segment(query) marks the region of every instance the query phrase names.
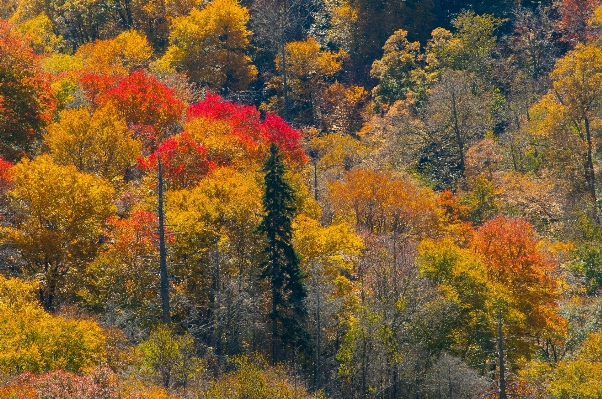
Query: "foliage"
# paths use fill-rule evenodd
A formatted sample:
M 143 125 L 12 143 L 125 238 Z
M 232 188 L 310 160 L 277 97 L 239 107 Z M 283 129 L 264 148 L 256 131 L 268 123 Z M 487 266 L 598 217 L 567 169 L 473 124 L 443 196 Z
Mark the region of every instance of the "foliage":
M 534 334 L 553 336 L 563 333 L 565 324 L 558 314 L 558 283 L 553 274 L 555 265 L 551 259 L 539 249 L 532 226 L 522 219 L 514 219 L 498 217 L 487 222 L 477 230 L 473 245 L 479 254 L 484 257 L 493 296 L 491 300 L 494 308 L 502 309 L 506 314 L 505 319 L 509 329 L 526 330 Z
M 530 110 L 533 116 L 530 128 L 535 136 L 550 144 L 544 149 L 549 160 L 564 160 L 559 174 L 573 184 L 577 190 L 584 192 L 587 198 L 586 209 L 594 223 L 599 223 L 594 161 L 595 143 L 599 136 L 599 110 L 602 104 L 602 92 L 598 83 L 602 77 L 602 49 L 595 45 L 579 45 L 556 63 L 556 67 L 550 75 L 554 87 Z M 551 161 L 547 166 L 551 169 L 556 169 L 560 165 Z
M 600 331 L 591 333 L 576 352 L 573 357 L 559 362 L 556 368 L 540 371 L 536 377 L 544 380 L 548 392 L 555 398 L 562 399 L 574 397 L 591 398 L 599 397 L 602 392 L 602 387 L 599 382 L 597 376 L 602 367 L 599 347 L 600 343 Z
M 67 285 L 72 284 L 79 278 L 78 273 L 88 261 L 92 260 L 99 246 L 99 239 L 106 219 L 115 213 L 115 207 L 112 203 L 113 189 L 105 180 L 79 172 L 75 166 L 62 166 L 55 164 L 47 154 L 32 161 L 25 159 L 13 167 L 12 171 L 15 187 L 9 194 L 11 210 L 15 216 L 14 225 L 3 228 L 3 241 L 12 243 L 19 251 L 25 263 L 23 271 L 28 275 L 39 277 L 41 281 L 40 292 L 40 299 L 46 310 L 53 310 L 60 295 L 68 292 Z
M 41 372 L 60 369 L 75 372 L 83 370 L 90 370 L 105 359 L 105 337 L 102 329 L 92 320 L 67 319 L 47 314 L 38 303 L 35 293 L 39 285 L 34 282 L 27 282 L 16 278 L 8 279 L 0 276 L 0 370 L 5 373 L 32 372 Z
M 413 95 L 420 98 L 424 96 L 426 76 L 424 72 L 420 67 L 423 57 L 420 51 L 420 42 L 409 42 L 407 39 L 408 32 L 403 30 L 396 31 L 388 40 L 383 48 L 384 52 L 383 57 L 373 63 L 370 73 L 372 77 L 378 79 L 379 83 L 373 90 L 374 105 L 377 109 L 391 104 L 397 100 L 402 100 L 409 95 Z
M 286 370 L 280 367 L 271 367 L 258 355 L 238 357 L 232 360 L 233 371 L 230 372 L 221 379 L 212 381 L 210 387 L 199 396 L 208 399 L 219 399 L 223 398 L 240 399 L 244 398 L 253 399 L 273 398 L 278 399 L 320 399 L 325 398 L 322 393 L 318 392 L 312 395 L 302 385 L 292 381 Z
M 557 24 L 559 30 L 562 34 L 560 40 L 567 42 L 574 46 L 580 43 L 584 44 L 592 35 L 589 22 L 593 15 L 596 8 L 600 6 L 600 1 L 596 0 L 563 0 L 558 2 L 557 8 L 560 14 L 560 18 Z
M 100 75 L 119 75 L 126 76 L 130 73 L 143 68 L 148 67 L 150 59 L 152 55 L 152 49 L 145 36 L 135 30 L 131 30 L 120 34 L 113 39 L 107 40 L 100 40 L 80 46 L 76 52 L 75 57 L 82 59 L 82 68 L 87 73 L 92 73 Z
M 215 164 L 207 159 L 207 149 L 193 139 L 189 133 L 183 132 L 166 140 L 160 144 L 154 152 L 145 159 L 139 159 L 139 166 L 144 170 L 150 173 L 155 173 L 158 169 L 158 160 L 161 159 L 163 175 L 167 182 L 167 188 L 179 189 L 193 186 L 199 182 L 215 165 Z
M 369 92 L 360 86 L 346 86 L 337 81 L 323 90 L 323 110 L 322 123 L 328 132 L 350 135 L 360 130 L 363 120 L 363 112 L 368 102 Z
M 281 75 L 274 77 L 269 83 L 270 88 L 278 91 L 279 95 L 273 96 L 263 107 L 268 110 L 281 113 L 285 118 L 289 117 L 297 123 L 303 125 L 311 125 L 319 122 L 320 107 L 322 92 L 333 78 L 342 68 L 342 63 L 347 54 L 341 50 L 337 52 L 322 50 L 318 42 L 312 38 L 302 41 L 288 42 L 285 47 L 285 57 L 283 66 L 281 53 L 276 57 L 275 62 L 276 69 Z M 287 89 L 287 103 L 284 104 L 284 93 L 283 68 L 286 68 Z
M 343 288 L 337 293 L 344 293 L 344 289 L 350 286 L 350 282 L 346 276 L 353 272 L 353 256 L 359 255 L 364 247 L 363 241 L 356 234 L 351 226 L 345 223 L 338 224 L 325 227 L 321 226 L 319 222 L 304 215 L 297 216 L 293 225 L 294 229 L 294 246 L 300 254 L 302 270 L 310 279 L 315 272 L 322 274 L 335 281 L 339 288 Z
M 599 0 L 498 1 L 420 0 L 0 0 L 0 35 L 0 387 L 0 397 L 31 399 L 72 397 L 112 399 L 219 397 L 315 397 L 392 399 L 410 397 L 449 399 L 458 396 L 504 397 L 491 382 L 499 373 L 495 340 L 504 335 L 508 396 L 539 398 L 598 397 L 602 265 L 598 175 L 602 153 L 602 8 Z M 173 327 L 155 326 L 160 312 L 155 183 L 160 158 L 163 171 L 167 261 Z M 272 352 L 272 360 L 288 363 L 268 365 L 261 359 Z
M 72 109 L 61 112 L 60 121 L 50 125 L 44 138 L 45 144 L 48 148 L 54 160 L 61 165 L 75 165 L 80 171 L 95 174 L 110 181 L 122 179 L 127 168 L 135 164 L 135 160 L 142 148 L 142 143 L 133 137 L 133 133 L 117 115 L 117 110 L 111 105 L 98 109 L 92 114 L 86 109 Z
M 64 44 L 61 36 L 57 36 L 52 30 L 52 22 L 45 13 L 41 13 L 41 14 L 18 25 L 18 31 L 28 39 L 30 45 L 37 54 L 49 54 L 58 52 Z
M 42 129 L 51 119 L 55 104 L 48 80 L 39 68 L 38 59 L 28 45 L 27 41 L 7 22 L 0 20 L 0 140 L 0 151 L 4 157 L 10 160 L 16 160 L 26 151 L 30 150 L 32 146 L 40 135 Z
M 429 72 L 437 72 L 445 69 L 462 70 L 487 80 L 491 76 L 493 65 L 493 54 L 497 39 L 494 34 L 495 30 L 501 26 L 504 20 L 487 14 L 477 15 L 471 11 L 463 11 L 452 22 L 456 32 L 452 33 L 442 28 L 435 29 L 432 33 L 432 37 L 427 46 L 426 57 Z
M 159 139 L 163 138 L 168 133 L 168 129 L 180 120 L 185 105 L 175 96 L 175 91 L 169 88 L 147 73 L 142 70 L 138 70 L 125 77 L 111 77 L 89 74 L 83 76 L 81 82 L 91 100 L 99 107 L 112 105 L 122 119 L 131 127 L 137 127 L 146 146 L 154 147 Z
M 137 347 L 143 357 L 143 361 L 141 366 L 143 372 L 154 374 L 159 378 L 164 388 L 169 388 L 175 384 L 185 384 L 190 379 L 202 371 L 202 366 L 200 360 L 193 356 L 194 343 L 191 336 L 187 334 L 181 335 L 176 335 L 175 331 L 169 327 L 164 325 L 159 325 L 150 333 L 149 337 Z
M 244 90 L 256 77 L 257 71 L 250 58 L 247 54 L 249 45 L 249 37 L 251 33 L 247 28 L 249 17 L 247 9 L 236 0 L 214 0 L 201 9 L 193 9 L 188 16 L 183 16 L 174 20 L 169 38 L 170 44 L 165 55 L 160 62 L 170 68 L 186 73 L 190 79 L 203 85 L 207 85 L 211 90 L 217 91 Z
M 268 112 L 262 120 L 259 112 L 256 108 L 225 101 L 222 97 L 208 93 L 203 101 L 191 106 L 187 110 L 187 122 L 185 126 L 193 138 L 204 145 L 208 150 L 208 159 L 217 165 L 238 167 L 248 167 L 250 161 L 256 165 L 262 162 L 271 143 L 276 143 L 291 167 L 301 165 L 307 160 L 300 143 L 301 132 L 291 127 L 281 118 Z
M 158 258 L 157 232 L 158 224 L 157 215 L 137 209 L 129 218 L 122 219 L 114 217 L 108 220 L 105 233 L 106 241 L 94 261 L 85 268 L 84 283 L 78 292 L 85 305 L 98 312 L 103 311 L 107 313 L 112 312 L 115 319 L 125 318 L 129 322 L 132 318 L 141 324 L 149 324 L 149 314 L 153 316 L 153 302 L 156 298 L 158 280 L 154 264 Z M 128 313 L 133 311 L 133 316 Z
M 366 169 L 354 169 L 344 174 L 343 180 L 332 183 L 330 190 L 330 198 L 336 215 L 374 233 L 392 233 L 399 236 L 401 240 L 410 237 L 425 237 L 436 227 L 435 214 L 435 203 L 428 190 L 419 187 L 408 179 L 404 179 L 393 176 L 390 172 L 378 172 Z
M 301 270 L 299 257 L 292 243 L 293 230 L 292 226 L 295 209 L 295 194 L 292 188 L 285 178 L 285 169 L 277 144 L 271 143 L 270 152 L 263 168 L 265 189 L 262 200 L 264 215 L 257 231 L 264 235 L 266 243 L 264 251 L 265 258 L 262 263 L 262 279 L 268 279 L 271 293 L 271 310 L 270 314 L 272 334 L 272 360 L 276 362 L 283 358 L 277 347 L 293 348 L 298 347 L 307 351 L 308 339 L 304 324 L 307 311 L 302 303 L 307 294 L 303 282 L 304 274 Z
M 418 261 L 423 274 L 437 283 L 447 298 L 458 306 L 461 311 L 453 317 L 457 322 L 455 339 L 460 338 L 458 348 L 465 350 L 460 355 L 465 356 L 470 352 L 475 356 L 482 356 L 490 349 L 492 336 L 497 326 L 498 312 L 502 312 L 506 329 L 514 347 L 522 348 L 511 355 L 528 357 L 533 349 L 531 341 L 523 337 L 535 336 L 555 340 L 564 333 L 565 323 L 558 314 L 558 281 L 553 277 L 554 265 L 549 257 L 539 249 L 532 227 L 524 220 L 498 217 L 485 223 L 477 231 L 466 249 L 448 240 L 440 241 L 424 241 L 419 248 L 420 257 Z

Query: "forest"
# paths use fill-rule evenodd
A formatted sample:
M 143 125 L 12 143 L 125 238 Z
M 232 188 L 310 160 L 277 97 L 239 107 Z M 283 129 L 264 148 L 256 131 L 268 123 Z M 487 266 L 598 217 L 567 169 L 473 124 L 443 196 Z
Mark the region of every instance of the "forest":
M 0 0 L 0 399 L 329 399 L 602 399 L 602 135 L 602 0 Z

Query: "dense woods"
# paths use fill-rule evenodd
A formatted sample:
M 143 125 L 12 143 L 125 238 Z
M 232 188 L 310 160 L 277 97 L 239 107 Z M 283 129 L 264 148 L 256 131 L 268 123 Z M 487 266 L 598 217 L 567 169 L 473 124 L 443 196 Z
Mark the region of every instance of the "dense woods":
M 440 399 L 467 398 L 596 399 L 602 397 L 602 207 L 602 0 L 489 1 L 427 0 L 0 0 L 0 397 L 11 399 L 80 399 L 309 398 Z

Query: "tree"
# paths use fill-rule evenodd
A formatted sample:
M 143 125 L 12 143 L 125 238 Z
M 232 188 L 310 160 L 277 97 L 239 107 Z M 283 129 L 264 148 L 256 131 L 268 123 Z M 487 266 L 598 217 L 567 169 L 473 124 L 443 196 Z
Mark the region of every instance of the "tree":
M 397 100 L 403 100 L 410 93 L 419 98 L 425 94 L 426 76 L 421 67 L 423 56 L 420 51 L 420 42 L 408 42 L 407 37 L 408 31 L 398 30 L 388 39 L 383 48 L 384 52 L 383 57 L 372 64 L 372 68 L 370 72 L 371 77 L 378 79 L 379 83 L 373 90 L 372 93 L 374 100 L 374 104 L 377 109 L 390 105 Z
M 492 294 L 491 302 L 495 318 L 498 311 L 503 311 L 505 329 L 519 337 L 527 335 L 539 336 L 549 339 L 556 332 L 562 332 L 565 324 L 558 314 L 558 283 L 553 274 L 555 265 L 551 258 L 539 248 L 533 227 L 523 219 L 498 217 L 483 224 L 477 231 L 472 244 L 474 248 L 484 261 Z M 518 348 L 520 344 L 527 350 L 532 343 L 519 341 L 513 344 Z
M 434 231 L 436 223 L 434 198 L 430 190 L 419 187 L 409 179 L 403 179 L 395 176 L 390 172 L 380 172 L 367 169 L 356 168 L 346 173 L 340 181 L 333 182 L 330 187 L 330 201 L 336 220 L 345 220 L 361 228 L 376 234 L 390 234 L 401 241 L 411 238 L 417 238 L 427 236 Z
M 18 31 L 27 38 L 32 49 L 38 54 L 50 55 L 54 52 L 58 52 L 64 44 L 61 36 L 55 35 L 52 29 L 53 25 L 51 21 L 46 14 L 43 13 L 18 25 Z
M 95 174 L 110 181 L 123 178 L 127 168 L 135 164 L 142 149 L 141 141 L 133 138 L 133 131 L 128 129 L 126 123 L 118 117 L 118 111 L 111 105 L 97 109 L 92 115 L 88 109 L 72 109 L 61 112 L 59 121 L 50 125 L 44 137 L 44 141 L 55 161 L 62 165 L 74 165 L 82 172 Z
M 350 55 L 352 79 L 359 84 L 369 84 L 370 69 L 373 62 L 382 56 L 382 47 L 390 36 L 401 29 L 408 32 L 409 41 L 415 40 L 426 41 L 428 33 L 434 28 L 435 16 L 433 12 L 435 3 L 431 0 L 410 0 L 402 2 L 376 2 L 369 0 L 346 0 L 342 1 L 330 1 L 326 2 L 329 9 L 329 35 L 336 44 L 343 47 Z
M 204 100 L 191 106 L 186 111 L 187 117 L 185 128 L 197 142 L 202 143 L 207 149 L 207 159 L 219 166 L 230 166 L 241 169 L 247 169 L 262 162 L 271 143 L 276 143 L 289 167 L 295 168 L 304 164 L 307 158 L 301 146 L 301 132 L 293 128 L 281 118 L 268 112 L 262 120 L 260 112 L 254 107 L 230 102 L 217 95 L 207 93 Z
M 559 315 L 558 296 L 558 282 L 554 276 L 555 265 L 547 253 L 540 249 L 532 226 L 523 219 L 498 217 L 485 223 L 477 230 L 469 243 L 454 244 L 450 240 L 436 241 L 427 240 L 420 244 L 418 263 L 422 274 L 436 283 L 455 313 L 451 320 L 449 335 L 444 342 L 452 352 L 476 362 L 486 362 L 495 358 L 500 372 L 500 384 L 503 389 L 504 353 L 509 364 L 516 364 L 516 359 L 523 358 L 529 359 L 538 347 L 554 347 L 564 332 L 566 323 Z M 493 341 L 492 337 L 497 337 L 497 351 Z
M 334 359 L 324 359 L 325 354 L 336 352 L 336 344 L 333 339 L 336 335 L 337 330 L 349 315 L 347 306 L 352 299 L 354 285 L 349 278 L 355 270 L 354 261 L 364 248 L 363 242 L 356 234 L 349 224 L 344 223 L 323 227 L 319 222 L 304 215 L 300 215 L 295 219 L 294 228 L 294 244 L 300 255 L 302 270 L 307 274 L 307 284 L 308 296 L 306 302 L 309 314 L 309 319 L 312 324 L 315 351 L 314 370 L 314 387 L 320 390 L 322 383 L 322 378 L 327 376 L 328 368 L 323 366 Z
M 0 21 L 0 141 L 0 151 L 4 157 L 10 160 L 16 160 L 30 149 L 40 135 L 42 128 L 50 121 L 56 104 L 51 92 L 50 85 L 39 67 L 38 59 L 28 45 L 27 41 L 21 37 L 13 26 L 4 21 Z
M 505 21 L 488 14 L 476 15 L 471 10 L 460 13 L 451 23 L 457 29 L 453 34 L 445 29 L 439 27 L 433 31 L 426 50 L 427 72 L 435 72 L 450 69 L 458 71 L 464 71 L 485 83 L 490 83 L 494 60 L 493 53 L 497 40 L 494 31 Z
M 201 370 L 201 361 L 197 357 L 193 356 L 194 342 L 192 338 L 189 334 L 177 335 L 174 330 L 165 325 L 161 324 L 152 330 L 148 338 L 141 343 L 137 349 L 141 353 L 143 361 L 141 367 L 144 372 L 152 375 L 156 375 L 164 388 L 169 388 L 178 383 L 183 384 Z
M 300 346 L 304 350 L 308 350 L 307 333 L 305 329 L 306 310 L 303 301 L 307 295 L 303 282 L 304 275 L 300 267 L 299 257 L 293 246 L 292 239 L 293 232 L 292 223 L 295 210 L 295 195 L 292 188 L 285 178 L 285 168 L 277 145 L 273 143 L 270 147 L 269 155 L 263 167 L 265 187 L 265 191 L 263 197 L 264 217 L 257 231 L 265 236 L 266 246 L 264 250 L 265 258 L 263 265 L 262 278 L 269 280 L 271 292 L 271 311 L 269 315 L 271 322 L 271 347 L 272 361 L 276 362 L 283 359 L 282 355 L 279 350 L 279 344 L 292 350 Z
M 550 76 L 553 87 L 531 110 L 532 120 L 529 128 L 536 136 L 544 139 L 543 151 L 548 155 L 550 169 L 559 169 L 564 177 L 586 194 L 588 198 L 587 210 L 592 222 L 600 224 L 594 162 L 596 150 L 596 141 L 600 135 L 599 127 L 602 104 L 602 49 L 598 45 L 579 45 L 559 61 Z
M 315 1 L 291 0 L 255 0 L 251 6 L 253 29 L 261 53 L 266 52 L 264 56 L 270 58 L 277 54 L 276 59 L 280 61 L 279 69 L 280 75 L 279 81 L 282 85 L 282 116 L 288 123 L 289 119 L 289 103 L 288 98 L 289 92 L 286 44 L 291 41 L 303 39 L 309 27 L 314 9 Z
M 321 49 L 319 44 L 315 39 L 311 38 L 306 40 L 290 42 L 284 46 L 284 61 L 280 53 L 275 60 L 276 70 L 282 74 L 274 78 L 268 83 L 269 87 L 283 93 L 282 97 L 274 95 L 263 107 L 273 111 L 279 111 L 285 118 L 302 125 L 312 125 L 320 120 L 321 106 L 323 102 L 322 93 L 326 88 L 329 81 L 333 79 L 334 75 L 342 69 L 342 62 L 346 55 L 341 49 L 337 52 Z M 287 105 L 284 104 L 284 69 L 286 69 L 286 75 Z
M 20 399 L 61 398 L 100 399 L 117 399 L 119 396 L 119 376 L 107 366 L 99 366 L 85 374 L 79 372 L 67 371 L 59 369 L 41 374 L 36 374 L 24 373 L 19 376 L 18 384 L 8 387 L 10 393 L 11 388 L 15 389 L 15 397 Z M 14 398 L 9 393 L 8 398 Z
M 156 214 L 137 209 L 128 219 L 113 217 L 107 221 L 107 227 L 104 232 L 105 242 L 94 260 L 85 268 L 83 282 L 78 294 L 85 306 L 103 315 L 112 324 L 122 327 L 129 333 L 137 327 L 145 327 L 155 322 L 158 314 L 157 296 L 158 286 L 156 265 L 158 257 L 157 238 L 158 219 Z
M 111 29 L 116 27 L 112 24 L 110 12 L 111 8 L 106 1 L 86 0 L 82 2 L 70 0 L 59 0 L 45 1 L 36 0 L 32 1 L 19 1 L 18 8 L 10 19 L 18 24 L 32 19 L 43 13 L 53 22 L 53 31 L 63 37 L 74 51 L 80 45 L 91 42 L 104 37 L 110 33 Z
M 214 163 L 207 160 L 207 149 L 203 146 L 194 140 L 188 132 L 183 132 L 164 141 L 157 148 L 157 150 L 144 159 L 139 157 L 139 166 L 144 170 L 148 172 L 157 170 L 159 157 L 161 161 L 163 175 L 166 180 L 166 186 L 170 189 L 180 189 L 190 187 L 196 185 L 208 172 L 214 168 Z
M 176 96 L 175 90 L 169 88 L 151 75 L 142 70 L 138 70 L 125 77 L 109 76 L 103 76 L 92 74 L 86 74 L 79 80 L 90 100 L 98 107 L 112 105 L 122 119 L 127 123 L 128 127 L 136 129 L 146 148 L 154 149 L 158 142 L 168 134 L 169 130 L 181 119 L 184 105 Z
M 601 5 L 600 0 L 561 0 L 557 2 L 557 8 L 561 18 L 558 22 L 558 28 L 562 34 L 560 39 L 568 43 L 573 47 L 580 43 L 585 44 L 592 34 L 591 27 L 589 20 L 593 15 L 596 8 Z
M 165 55 L 160 62 L 168 68 L 173 68 L 178 71 L 186 73 L 190 79 L 215 91 L 245 90 L 256 77 L 257 71 L 246 52 L 249 45 L 249 37 L 252 33 L 246 28 L 249 18 L 247 9 L 241 6 L 237 0 L 214 0 L 201 9 L 193 9 L 188 16 L 180 17 L 173 21 L 170 36 L 170 44 Z
M 59 369 L 75 372 L 88 371 L 106 359 L 105 334 L 95 321 L 89 320 L 68 319 L 47 314 L 36 299 L 36 292 L 39 287 L 37 282 L 29 282 L 16 278 L 8 279 L 0 275 L 0 364 L 0 372 L 11 373 L 28 371 L 36 373 Z
M 359 132 L 364 122 L 363 112 L 368 102 L 369 92 L 362 87 L 358 86 L 346 86 L 337 81 L 323 90 L 321 94 L 321 99 L 323 103 L 321 107 L 319 121 L 324 129 L 330 133 L 338 133 L 344 135 L 354 135 Z
M 577 397 L 588 399 L 596 398 L 602 396 L 602 386 L 598 377 L 602 371 L 602 354 L 600 350 L 600 346 L 602 342 L 602 335 L 599 330 L 588 335 L 586 340 L 573 356 L 560 362 L 557 367 L 549 372 L 545 377 L 549 393 L 555 398 L 560 399 L 565 399 Z
M 309 393 L 306 387 L 296 381 L 280 367 L 271 367 L 259 354 L 241 356 L 231 359 L 229 372 L 221 378 L 211 381 L 207 389 L 202 392 L 202 398 L 215 399 L 229 398 L 234 399 L 257 398 L 266 398 L 270 397 L 277 398 L 314 399 L 326 399 L 322 392 Z
M 425 240 L 419 244 L 417 264 L 422 275 L 435 282 L 445 298 L 450 316 L 449 322 L 451 325 L 444 343 L 445 349 L 452 354 L 477 364 L 486 360 L 488 351 L 492 351 L 494 347 L 492 339 L 495 335 L 486 311 L 486 307 L 488 296 L 488 276 L 482 260 L 468 249 L 460 247 L 448 239 L 437 241 Z
M 192 324 L 213 326 L 194 333 L 195 339 L 205 342 L 213 348 L 217 357 L 238 354 L 243 348 L 256 345 L 260 328 L 259 299 L 261 295 L 257 282 L 263 242 L 258 234 L 248 234 L 260 224 L 262 212 L 260 178 L 257 168 L 240 172 L 228 167 L 218 167 L 194 186 L 187 189 L 166 192 L 166 217 L 175 234 L 170 246 L 171 274 L 178 288 L 176 294 L 185 299 L 185 313 L 178 309 L 174 309 L 174 314 Z
M 473 89 L 469 76 L 466 72 L 445 70 L 441 75 L 440 81 L 428 91 L 427 103 L 424 108 L 422 117 L 428 133 L 426 138 L 423 142 L 422 157 L 418 169 L 433 180 L 437 187 L 451 188 L 464 177 L 465 169 L 465 158 L 468 147 L 493 129 L 493 122 L 492 113 L 490 109 L 492 101 L 491 94 L 484 90 Z
M 85 44 L 79 47 L 75 55 L 82 59 L 82 69 L 87 73 L 93 73 L 101 75 L 121 75 L 125 76 L 139 69 L 147 68 L 150 60 L 153 54 L 152 49 L 146 37 L 140 33 L 134 30 L 121 33 L 111 40 L 96 40 L 95 42 Z
M 25 159 L 12 168 L 15 187 L 9 194 L 10 208 L 15 216 L 14 225 L 3 228 L 3 242 L 13 243 L 25 262 L 23 273 L 40 278 L 39 298 L 46 311 L 53 311 L 61 299 L 74 295 L 77 285 L 72 285 L 81 277 L 80 273 L 88 262 L 93 260 L 100 245 L 100 238 L 106 219 L 113 215 L 116 209 L 112 201 L 113 189 L 109 183 L 102 179 L 78 171 L 75 166 L 60 166 L 54 163 L 50 156 L 44 155 L 32 161 Z

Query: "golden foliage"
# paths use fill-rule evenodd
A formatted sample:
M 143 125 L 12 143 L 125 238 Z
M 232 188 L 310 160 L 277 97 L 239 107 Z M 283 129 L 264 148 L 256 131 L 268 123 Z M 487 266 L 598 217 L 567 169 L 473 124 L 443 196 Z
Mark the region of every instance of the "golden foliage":
M 88 109 L 72 109 L 61 112 L 59 121 L 49 126 L 44 140 L 54 160 L 61 165 L 75 165 L 80 171 L 95 174 L 110 181 L 123 178 L 126 169 L 134 164 L 142 149 L 142 143 L 133 137 L 133 132 L 127 128 L 126 123 L 119 118 L 114 106 L 109 105 L 96 110 L 92 115 Z
M 193 9 L 188 16 L 183 16 L 175 19 L 172 24 L 172 29 L 170 33 L 170 44 L 165 55 L 156 66 L 161 69 L 174 69 L 187 74 L 189 78 L 196 82 L 206 85 L 213 90 L 244 90 L 256 77 L 257 71 L 250 58 L 247 54 L 250 32 L 246 26 L 249 20 L 248 10 L 236 0 L 214 0 L 201 9 Z
M 60 369 L 76 372 L 90 370 L 105 359 L 105 337 L 103 331 L 94 321 L 69 319 L 48 315 L 39 305 L 33 292 L 39 288 L 36 283 L 15 279 L 10 279 L 0 276 L 0 371 L 7 373 L 28 371 L 37 372 Z

